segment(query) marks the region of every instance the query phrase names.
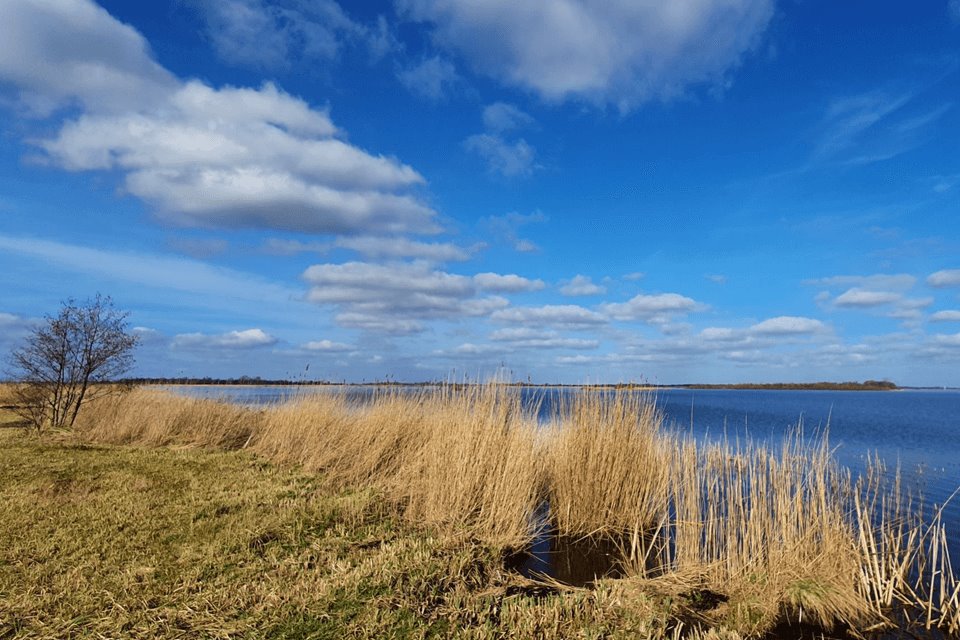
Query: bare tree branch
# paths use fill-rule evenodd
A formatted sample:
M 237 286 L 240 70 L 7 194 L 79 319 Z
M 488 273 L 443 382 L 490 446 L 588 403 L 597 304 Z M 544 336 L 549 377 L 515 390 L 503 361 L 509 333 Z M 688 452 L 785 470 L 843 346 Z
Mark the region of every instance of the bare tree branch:
M 127 373 L 134 365 L 133 352 L 139 340 L 127 330 L 128 313 L 115 310 L 111 298 L 98 295 L 82 304 L 70 299 L 64 302 L 57 316 L 47 316 L 44 323 L 33 330 L 22 345 L 10 353 L 10 361 L 18 383 L 16 392 L 20 409 L 18 413 L 40 432 L 46 424 L 54 428 L 72 427 L 82 405 L 104 393 L 97 387 Z

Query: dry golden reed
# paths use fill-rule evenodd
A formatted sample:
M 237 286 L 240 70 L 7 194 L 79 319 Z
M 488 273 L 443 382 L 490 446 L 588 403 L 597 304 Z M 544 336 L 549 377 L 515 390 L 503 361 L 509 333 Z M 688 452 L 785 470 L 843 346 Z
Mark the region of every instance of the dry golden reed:
M 858 627 L 871 618 L 872 609 L 857 589 L 859 553 L 842 496 L 849 495 L 849 475 L 832 461 L 825 438 L 806 442 L 799 433 L 786 439 L 779 455 L 769 448 L 755 444 L 736 446 L 726 443 L 701 445 L 689 440 L 676 440 L 671 468 L 671 509 L 674 516 L 663 530 L 666 541 L 659 544 L 660 565 L 671 572 L 698 573 L 705 588 L 731 595 L 725 614 L 738 628 L 761 631 L 781 616 L 814 623 L 829 629 L 838 621 Z
M 423 441 L 400 465 L 397 490 L 407 506 L 407 513 L 414 519 L 432 523 L 444 523 L 467 530 L 480 537 L 497 540 L 513 546 L 525 543 L 531 537 L 531 517 L 542 495 L 542 459 L 538 452 L 537 423 L 535 417 L 523 408 L 518 390 L 502 385 L 492 384 L 481 387 L 452 388 L 424 396 L 421 401 L 425 409 L 418 427 Z
M 649 398 L 642 394 L 619 391 L 615 392 L 585 391 L 559 401 L 549 433 L 549 490 L 551 513 L 557 527 L 567 535 L 621 534 L 636 531 L 647 531 L 664 517 L 668 488 L 670 452 L 661 431 L 662 418 Z
M 156 446 L 202 446 L 226 449 L 241 448 L 257 430 L 261 419 L 261 412 L 214 400 L 181 397 L 154 390 L 135 390 L 129 393 L 107 396 L 88 406 L 79 414 L 76 429 L 92 440 L 117 444 Z
M 857 629 L 889 627 L 904 620 L 954 633 L 960 632 L 960 587 L 948 558 L 946 533 L 939 517 L 925 524 L 901 493 L 897 474 L 887 483 L 878 469 L 856 480 L 834 461 L 825 433 L 806 438 L 801 427 L 776 450 L 762 443 L 699 443 L 664 430 L 653 396 L 629 392 L 580 391 L 562 400 L 549 423 L 543 425 L 515 386 L 496 384 L 459 385 L 413 392 L 378 392 L 360 402 L 339 393 L 309 393 L 271 407 L 249 408 L 142 389 L 100 402 L 82 412 L 78 430 L 89 439 L 120 444 L 246 448 L 270 460 L 316 472 L 334 486 L 374 486 L 410 520 L 499 547 L 522 547 L 535 534 L 533 516 L 547 500 L 551 527 L 562 536 L 604 536 L 620 544 L 628 580 L 640 589 L 723 594 L 711 611 L 696 614 L 714 624 L 749 635 L 763 633 L 779 620 L 811 622 L 828 629 L 842 623 Z

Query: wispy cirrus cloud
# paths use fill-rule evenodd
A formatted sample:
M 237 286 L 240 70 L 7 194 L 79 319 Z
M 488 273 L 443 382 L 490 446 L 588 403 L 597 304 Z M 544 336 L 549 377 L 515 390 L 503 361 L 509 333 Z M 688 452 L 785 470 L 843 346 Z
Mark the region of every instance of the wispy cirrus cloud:
M 537 152 L 535 148 L 522 137 L 515 138 L 510 135 L 520 129 L 532 127 L 537 123 L 531 116 L 512 105 L 500 101 L 484 107 L 482 114 L 482 118 L 486 131 L 466 137 L 463 144 L 466 150 L 480 156 L 487 164 L 488 170 L 508 178 L 527 177 L 542 167 L 536 161 Z
M 465 149 L 478 155 L 485 161 L 490 172 L 499 174 L 507 178 L 524 177 L 532 175 L 539 166 L 536 161 L 536 150 L 523 138 L 513 141 L 508 141 L 498 134 L 488 133 L 482 133 L 469 136 L 464 142 Z
M 912 92 L 891 93 L 879 92 L 870 92 L 833 100 L 827 107 L 821 127 L 821 132 L 814 151 L 816 157 L 822 159 L 831 158 L 849 149 L 861 140 L 861 136 L 879 123 L 905 106 L 914 97 Z
M 842 275 L 805 280 L 803 284 L 833 288 L 839 288 L 858 287 L 872 289 L 903 291 L 910 289 L 916 284 L 918 278 L 909 274 L 874 274 L 866 276 L 854 275 Z
M 483 107 L 482 118 L 485 127 L 489 132 L 502 133 L 535 126 L 536 122 L 534 118 L 514 105 L 503 102 L 496 102 Z
M 259 249 L 263 253 L 281 256 L 289 256 L 304 253 L 326 254 L 335 249 L 347 249 L 369 259 L 384 260 L 410 259 L 438 263 L 467 261 L 482 248 L 481 243 L 466 247 L 447 242 L 426 242 L 401 236 L 340 236 L 331 241 L 308 241 L 286 238 L 270 238 L 264 241 Z
M 515 250 L 522 253 L 531 253 L 539 251 L 539 247 L 532 241 L 527 238 L 520 237 L 520 230 L 532 224 L 548 222 L 548 217 L 541 212 L 537 211 L 530 214 L 523 214 L 515 212 L 511 212 L 504 215 L 489 216 L 481 219 L 478 225 L 487 235 L 510 246 Z
M 470 259 L 480 246 L 463 247 L 450 243 L 424 242 L 396 236 L 389 237 L 379 236 L 360 236 L 358 237 L 343 237 L 335 239 L 334 246 L 352 250 L 368 258 L 379 259 L 403 259 L 407 258 L 435 262 L 462 262 Z
M 296 63 L 303 61 L 329 61 L 335 59 L 345 44 L 369 40 L 375 51 L 380 55 L 382 33 L 376 28 L 371 30 L 348 17 L 337 2 L 330 0 L 316 0 L 309 2 L 294 0 L 195 0 L 191 3 L 197 7 L 206 27 L 206 34 L 218 56 L 228 63 L 262 69 L 288 70 Z
M 828 106 L 819 127 L 819 131 L 813 151 L 813 163 L 836 162 L 847 165 L 863 165 L 888 160 L 917 147 L 926 140 L 932 127 L 954 107 L 951 103 L 944 103 L 919 110 L 917 97 L 925 87 L 919 85 L 903 90 L 877 90 L 835 99 Z
M 439 56 L 434 56 L 398 69 L 396 75 L 401 84 L 414 94 L 435 102 L 443 100 L 463 85 L 463 81 L 452 62 Z
M 233 308 L 233 303 L 248 303 L 286 305 L 302 296 L 302 292 L 296 288 L 283 285 L 253 274 L 211 265 L 196 259 L 138 252 L 100 249 L 37 238 L 0 234 L 0 250 L 25 259 L 41 261 L 48 266 L 55 266 L 70 274 L 90 274 L 107 283 L 125 283 L 136 285 L 138 289 L 159 290 L 181 294 L 192 294 L 212 305 L 222 308 Z

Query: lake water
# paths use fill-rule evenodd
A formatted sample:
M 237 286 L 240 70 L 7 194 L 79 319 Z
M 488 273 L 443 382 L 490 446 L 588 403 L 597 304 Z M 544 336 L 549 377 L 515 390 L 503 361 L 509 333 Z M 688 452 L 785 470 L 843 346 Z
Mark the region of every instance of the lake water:
M 775 444 L 802 420 L 806 434 L 829 426 L 829 439 L 839 461 L 855 470 L 862 469 L 868 455 L 878 455 L 890 468 L 901 467 L 908 487 L 923 494 L 925 505 L 942 504 L 960 485 L 960 391 L 919 390 L 885 392 L 875 391 L 806 391 L 662 389 L 655 392 L 657 403 L 664 414 L 667 428 L 691 435 L 699 440 L 748 438 Z M 193 396 L 217 398 L 247 404 L 262 404 L 280 401 L 296 394 L 338 392 L 346 389 L 349 396 L 370 397 L 372 387 L 350 387 L 184 386 L 169 389 Z M 943 509 L 955 558 L 960 557 L 960 498 L 960 494 Z M 569 391 L 554 389 L 523 389 L 524 398 L 542 398 L 542 412 L 547 415 L 556 399 Z

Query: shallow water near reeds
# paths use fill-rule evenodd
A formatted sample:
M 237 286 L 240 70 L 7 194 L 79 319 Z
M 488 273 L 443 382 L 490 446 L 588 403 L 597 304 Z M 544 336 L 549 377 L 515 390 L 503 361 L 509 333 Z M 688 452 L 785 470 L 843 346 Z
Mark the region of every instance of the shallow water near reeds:
M 949 498 L 960 485 L 960 391 L 943 390 L 864 391 L 722 390 L 660 389 L 653 393 L 667 429 L 701 441 L 761 442 L 776 446 L 802 422 L 805 436 L 811 437 L 829 428 L 829 441 L 837 460 L 857 473 L 865 468 L 869 457 L 874 455 L 892 470 L 900 465 L 906 488 L 923 500 L 926 513 L 941 505 L 952 557 L 960 557 L 960 496 Z M 260 405 L 279 402 L 305 393 L 344 393 L 349 398 L 362 401 L 377 394 L 376 386 L 171 386 L 169 390 L 189 396 L 216 398 L 236 403 Z M 566 571 L 572 583 L 611 571 L 606 550 L 568 544 L 541 535 L 530 559 L 530 570 L 558 577 Z M 548 420 L 561 400 L 577 390 L 572 388 L 522 388 L 522 398 L 532 406 L 539 406 L 540 417 Z M 564 559 L 577 554 L 596 559 L 573 571 L 562 569 Z
M 577 587 L 589 587 L 599 579 L 624 577 L 625 573 L 622 564 L 622 546 L 608 538 L 583 537 L 579 538 L 557 535 L 551 524 L 549 502 L 543 501 L 532 517 L 531 527 L 536 533 L 529 547 L 514 554 L 507 558 L 506 566 L 527 578 L 540 579 L 545 577 L 566 585 Z

